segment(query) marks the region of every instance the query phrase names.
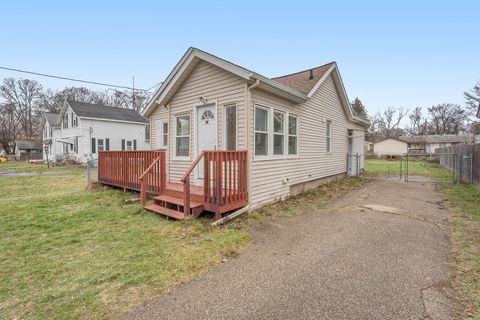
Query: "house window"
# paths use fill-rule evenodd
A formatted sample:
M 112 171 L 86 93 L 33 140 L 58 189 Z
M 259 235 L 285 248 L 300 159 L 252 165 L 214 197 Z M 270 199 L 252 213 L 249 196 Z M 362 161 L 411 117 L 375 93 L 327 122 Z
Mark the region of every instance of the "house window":
M 78 154 L 78 137 L 75 137 L 74 140 L 74 145 L 73 143 L 74 149 L 74 153 L 77 154 Z
M 326 152 L 331 152 L 331 138 L 332 126 L 332 122 L 329 120 L 327 120 L 326 125 Z
M 76 115 L 72 114 L 71 117 L 72 127 L 77 127 L 78 125 L 78 119 Z
M 284 121 L 285 123 L 285 116 L 284 112 L 274 111 L 273 116 L 273 154 L 276 155 L 283 155 L 285 146 L 284 144 L 285 138 Z
M 190 137 L 190 116 L 185 115 L 176 117 L 176 131 L 175 129 L 176 137 L 175 135 L 176 143 L 176 148 L 175 155 L 178 157 L 189 157 Z
M 297 155 L 297 145 L 298 127 L 297 120 L 298 120 L 297 116 L 291 115 L 289 115 L 288 120 L 288 154 L 291 155 Z
M 236 144 L 237 140 L 236 132 L 237 130 L 237 109 L 235 104 L 231 105 L 229 105 L 225 106 L 225 122 L 226 142 L 225 146 L 226 150 L 236 150 L 237 148 Z
M 145 141 L 150 141 L 150 123 L 147 123 L 145 126 Z
M 133 145 L 132 141 L 128 140 L 126 142 L 126 150 L 131 150 L 133 149 Z
M 264 156 L 268 156 L 268 109 L 262 107 L 256 106 L 255 109 L 255 155 Z
M 104 139 L 97 139 L 97 151 L 104 151 L 105 149 L 104 143 Z
M 166 149 L 168 142 L 168 122 L 161 120 L 157 121 L 156 124 L 157 133 L 156 134 L 157 138 L 157 142 L 158 148 Z
M 68 129 L 68 115 L 66 112 L 63 118 L 63 127 L 64 129 Z

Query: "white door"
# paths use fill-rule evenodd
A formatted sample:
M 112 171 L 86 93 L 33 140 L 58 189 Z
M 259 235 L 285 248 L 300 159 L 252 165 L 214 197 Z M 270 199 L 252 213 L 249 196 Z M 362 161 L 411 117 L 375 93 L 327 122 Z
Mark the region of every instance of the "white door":
M 217 141 L 216 124 L 217 116 L 215 113 L 215 109 L 216 109 L 214 105 L 208 105 L 208 106 L 197 107 L 197 149 L 197 155 L 206 150 L 217 150 Z M 197 179 L 203 179 L 204 169 L 203 158 L 202 161 L 198 164 L 197 169 Z

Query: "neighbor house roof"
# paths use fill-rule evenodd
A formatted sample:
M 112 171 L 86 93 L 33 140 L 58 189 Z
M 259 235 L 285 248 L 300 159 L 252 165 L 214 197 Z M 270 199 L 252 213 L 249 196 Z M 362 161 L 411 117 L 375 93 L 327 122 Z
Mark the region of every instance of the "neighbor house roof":
M 382 139 L 381 139 L 375 142 L 375 144 L 388 140 L 394 140 L 402 142 L 402 143 L 406 143 L 406 141 L 400 139 L 400 138 L 391 137 L 387 137 Z
M 17 140 L 15 141 L 16 145 L 16 148 L 20 150 L 42 150 L 42 143 L 41 141 L 31 140 Z
M 147 123 L 146 119 L 139 114 L 139 113 L 132 109 L 121 108 L 81 102 L 67 100 L 66 102 L 72 109 L 78 117 L 101 119 L 134 122 L 143 123 Z
M 370 125 L 368 121 L 357 116 L 353 112 L 337 67 L 335 61 L 322 66 L 288 75 L 274 78 L 270 78 L 249 70 L 238 65 L 196 48 L 190 47 L 154 94 L 144 110 L 144 115 L 149 116 L 158 105 L 166 105 L 185 80 L 188 75 L 201 60 L 205 61 L 232 73 L 247 81 L 249 84 L 294 102 L 301 103 L 306 102 L 329 75 L 332 75 L 339 92 L 341 101 L 349 120 L 366 126 Z
M 455 143 L 466 142 L 469 140 L 469 136 L 451 134 L 448 134 L 444 135 L 431 135 L 409 136 L 400 136 L 399 139 L 406 142 L 413 143 Z
M 60 120 L 59 113 L 43 112 L 43 114 L 44 116 L 51 126 L 55 127 L 59 127 L 61 122 Z
M 308 95 L 315 86 L 320 79 L 322 79 L 332 66 L 334 66 L 335 62 L 331 62 L 324 65 L 314 68 L 294 73 L 287 75 L 272 78 L 272 80 L 279 82 L 296 90 L 307 95 Z

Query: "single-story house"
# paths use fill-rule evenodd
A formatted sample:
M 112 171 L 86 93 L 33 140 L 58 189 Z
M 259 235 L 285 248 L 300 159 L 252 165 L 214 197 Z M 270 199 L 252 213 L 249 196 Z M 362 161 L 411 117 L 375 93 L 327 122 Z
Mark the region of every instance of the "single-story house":
M 55 124 L 60 126 L 60 131 L 57 137 L 56 130 L 52 131 L 54 136 L 52 142 L 56 160 L 65 159 L 72 159 L 81 163 L 85 163 L 90 159 L 97 159 L 98 151 L 133 150 L 145 150 L 150 149 L 147 120 L 134 110 L 88 103 L 66 100 Z M 51 123 L 45 120 L 43 130 L 45 131 L 46 125 Z M 52 115 L 52 124 L 54 120 Z
M 150 119 L 151 149 L 165 149 L 165 168 L 159 169 L 166 181 L 161 183 L 158 190 L 162 193 L 153 205 L 144 206 L 146 209 L 177 217 L 172 211 L 172 204 L 178 209 L 183 207 L 185 214 L 195 205 L 209 211 L 215 211 L 217 219 L 224 212 L 246 206 L 251 209 L 295 194 L 328 180 L 359 172 L 363 167 L 364 137 L 369 121 L 353 114 L 337 64 L 333 62 L 309 69 L 282 76 L 270 78 L 195 48 L 189 48 L 153 96 L 144 112 L 144 116 Z
M 407 143 L 409 153 L 423 154 L 421 153 L 430 154 L 435 153 L 435 149 L 447 147 L 455 144 L 464 143 L 469 143 L 473 142 L 473 136 L 466 134 L 446 134 L 444 135 L 430 135 L 408 136 L 400 136 L 399 139 Z
M 41 141 L 33 140 L 15 140 L 15 159 L 25 161 L 34 160 L 38 160 L 42 159 L 42 153 L 43 147 Z
M 406 142 L 396 138 L 392 138 L 388 137 L 378 141 L 374 143 L 373 152 L 379 157 L 391 155 L 399 155 L 406 154 L 408 151 L 407 143 Z
M 43 161 L 55 161 L 57 155 L 62 153 L 62 144 L 56 141 L 61 137 L 61 130 L 59 113 L 43 112 L 41 119 L 41 123 L 43 142 Z

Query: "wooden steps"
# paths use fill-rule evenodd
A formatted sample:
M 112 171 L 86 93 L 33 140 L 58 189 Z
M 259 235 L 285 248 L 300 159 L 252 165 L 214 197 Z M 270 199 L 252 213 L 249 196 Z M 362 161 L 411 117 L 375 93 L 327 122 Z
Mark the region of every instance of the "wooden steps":
M 201 195 L 203 191 L 201 187 L 196 187 L 197 194 L 191 196 L 190 205 L 190 215 L 185 215 L 184 210 L 184 205 L 183 192 L 180 191 L 179 184 L 175 184 L 169 183 L 161 195 L 153 197 L 153 203 L 144 206 L 144 209 L 150 211 L 157 213 L 180 220 L 190 217 L 190 216 L 197 217 L 203 212 L 204 206 L 202 202 L 203 198 Z

